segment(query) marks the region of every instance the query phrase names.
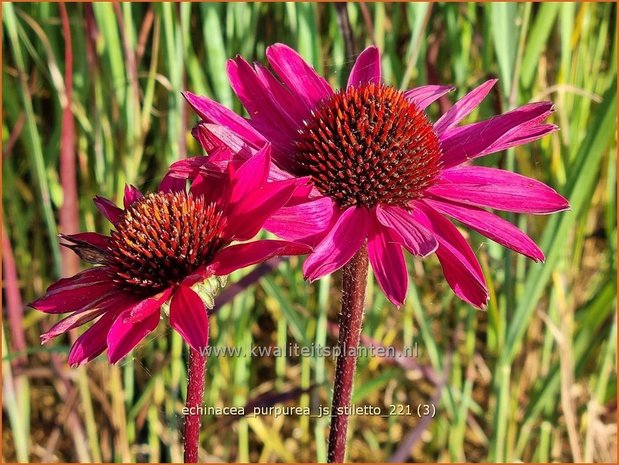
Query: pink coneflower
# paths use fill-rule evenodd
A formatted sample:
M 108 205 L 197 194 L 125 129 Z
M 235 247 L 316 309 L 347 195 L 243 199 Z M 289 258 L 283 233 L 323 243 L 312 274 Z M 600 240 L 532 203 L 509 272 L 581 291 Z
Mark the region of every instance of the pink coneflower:
M 310 176 L 314 188 L 308 201 L 283 208 L 267 222 L 266 227 L 280 237 L 316 245 L 304 265 L 305 276 L 313 281 L 340 268 L 365 246 L 377 281 L 391 302 L 401 305 L 407 293 L 408 279 L 403 250 L 422 258 L 436 252 L 449 285 L 459 297 L 477 307 L 486 305 L 488 294 L 481 268 L 473 252 L 460 232 L 446 217 L 450 217 L 497 242 L 537 261 L 545 259 L 543 253 L 531 239 L 509 222 L 489 212 L 485 208 L 524 213 L 546 214 L 568 209 L 568 202 L 547 185 L 505 170 L 468 165 L 471 160 L 536 140 L 556 130 L 556 125 L 543 123 L 554 110 L 550 102 L 531 103 L 490 119 L 464 125 L 457 125 L 480 104 L 497 80 L 487 81 L 465 96 L 433 124 L 425 113 L 426 107 L 454 88 L 447 86 L 427 85 L 403 92 L 382 83 L 379 50 L 371 46 L 360 54 L 352 69 L 346 89 L 336 91 L 293 50 L 285 45 L 277 44 L 268 48 L 266 54 L 275 75 L 260 64 L 250 65 L 241 56 L 229 61 L 227 69 L 231 86 L 247 110 L 250 118 L 244 119 L 210 99 L 186 92 L 185 98 L 203 120 L 193 131 L 208 151 L 223 145 L 247 158 L 266 142 L 272 143 L 278 178 Z
M 467 161 L 533 141 L 558 129 L 544 122 L 554 110 L 551 102 L 532 103 L 487 120 L 467 125 L 458 124 L 478 106 L 497 81 L 489 80 L 468 94 L 433 124 L 423 110 L 453 87 L 428 85 L 402 92 L 382 82 L 379 50 L 372 46 L 363 51 L 355 62 L 346 88 L 336 91 L 293 50 L 280 43 L 267 48 L 266 55 L 274 74 L 259 63 L 252 66 L 240 57 L 228 62 L 227 70 L 231 85 L 250 116 L 247 120 L 207 98 L 188 93 L 184 97 L 203 120 L 193 133 L 216 161 L 235 156 L 249 158 L 267 142 L 273 145 L 276 168 L 271 174 L 273 178 L 311 177 L 313 188 L 308 199 L 289 203 L 266 222 L 265 228 L 284 238 L 316 246 L 304 263 L 304 275 L 312 281 L 343 267 L 342 308 L 339 320 L 339 344 L 343 354 L 338 359 L 334 385 L 328 458 L 332 462 L 344 461 L 347 421 L 345 407 L 349 406 L 357 356 L 347 350 L 358 347 L 363 316 L 364 294 L 369 262 L 379 284 L 391 302 L 401 306 L 407 294 L 408 276 L 403 250 L 422 257 L 436 253 L 448 283 L 459 297 L 477 307 L 486 305 L 488 293 L 481 267 L 464 237 L 446 217 L 450 217 L 501 244 L 540 262 L 544 254 L 528 236 L 504 219 L 488 212 L 486 208 L 515 212 L 546 214 L 569 208 L 567 201 L 553 190 L 540 182 L 504 170 L 470 166 Z M 172 167 L 181 172 L 196 166 L 196 160 Z
M 232 245 L 231 242 L 246 241 L 256 235 L 269 215 L 288 202 L 300 184 L 295 180 L 267 182 L 270 160 L 270 147 L 264 146 L 252 159 L 241 164 L 230 164 L 224 171 L 212 170 L 211 175 L 199 174 L 188 191 L 184 183 L 167 177 L 157 192 L 144 195 L 130 185 L 125 190 L 123 210 L 101 196 L 94 199 L 97 207 L 115 228 L 109 236 L 91 232 L 63 236 L 64 245 L 72 249 L 84 260 L 96 265 L 70 278 L 60 280 L 49 287 L 45 295 L 31 304 L 37 310 L 54 314 L 71 312 L 70 316 L 60 321 L 41 337 L 44 342 L 98 318 L 96 322 L 75 341 L 69 355 L 69 364 L 77 365 L 93 359 L 107 349 L 109 362 L 114 363 L 121 359 L 158 325 L 163 313 L 169 315 L 169 323 L 195 351 L 203 350 L 208 345 L 208 308 L 212 307 L 213 296 L 224 277 L 233 271 L 277 255 L 291 255 L 307 253 L 310 247 L 285 241 L 264 240 Z
M 307 253 L 312 249 L 306 245 L 277 240 L 265 240 L 232 244 L 249 240 L 256 235 L 270 215 L 291 200 L 301 202 L 308 190 L 304 180 L 296 179 L 268 182 L 270 167 L 270 147 L 267 143 L 248 161 L 235 160 L 224 163 L 205 163 L 194 177 L 189 191 L 186 180 L 167 175 L 161 183 L 158 192 L 144 195 L 130 185 L 125 190 L 123 210 L 101 196 L 94 199 L 97 207 L 115 227 L 110 236 L 90 232 L 64 236 L 65 244 L 86 261 L 98 265 L 69 278 L 60 280 L 48 288 L 46 295 L 31 304 L 35 309 L 48 313 L 73 313 L 41 336 L 44 342 L 97 318 L 96 322 L 75 341 L 69 355 L 69 364 L 77 365 L 93 359 L 107 349 L 109 362 L 114 363 L 121 359 L 158 325 L 163 313 L 169 316 L 169 323 L 190 345 L 187 388 L 185 426 L 183 434 L 185 463 L 198 462 L 200 418 L 197 408 L 203 403 L 204 376 L 209 329 L 208 310 L 213 307 L 216 293 L 231 272 L 277 255 L 295 255 Z

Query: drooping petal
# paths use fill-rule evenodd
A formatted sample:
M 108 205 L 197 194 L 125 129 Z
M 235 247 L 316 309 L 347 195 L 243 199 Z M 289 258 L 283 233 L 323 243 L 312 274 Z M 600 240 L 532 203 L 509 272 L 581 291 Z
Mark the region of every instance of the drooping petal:
M 434 129 L 439 136 L 448 129 L 455 126 L 474 110 L 483 100 L 487 95 L 498 80 L 499 79 L 492 79 L 485 82 L 466 95 L 452 106 L 434 125 Z
M 110 200 L 100 196 L 95 196 L 94 202 L 98 210 L 113 224 L 115 224 L 122 219 L 124 215 L 124 211 L 118 207 Z
M 51 284 L 46 291 L 46 295 L 51 295 L 60 291 L 69 291 L 69 290 L 82 288 L 94 283 L 109 281 L 109 270 L 104 267 L 93 267 L 78 273 L 71 277 L 61 279 Z
M 369 211 L 363 207 L 350 207 L 342 213 L 335 224 L 305 261 L 303 268 L 305 277 L 311 281 L 316 280 L 340 268 L 348 262 L 363 244 L 367 237 L 371 219 Z
M 227 275 L 237 270 L 266 260 L 272 257 L 277 256 L 301 255 L 310 253 L 312 249 L 307 245 L 284 241 L 274 240 L 261 240 L 248 243 L 233 245 L 224 249 L 214 258 L 212 267 L 217 275 Z
M 74 243 L 84 243 L 96 248 L 103 250 L 105 250 L 109 243 L 109 237 L 95 232 L 84 232 L 82 233 L 72 234 L 68 235 L 62 234 L 61 237 L 66 240 L 70 241 Z
M 522 145 L 535 141 L 543 137 L 559 130 L 559 127 L 553 124 L 540 124 L 536 122 L 532 122 L 522 125 L 512 132 L 508 133 L 503 137 L 491 145 L 486 151 L 487 154 L 493 153 L 509 149 L 510 148 Z
M 106 250 L 109 243 L 109 238 L 103 235 L 96 233 L 89 232 L 85 233 L 80 233 L 71 235 L 59 234 L 59 237 L 66 242 L 62 242 L 59 244 L 72 250 L 83 260 L 89 263 L 98 264 L 105 264 L 107 260 Z
M 427 85 L 414 88 L 404 92 L 404 96 L 415 105 L 418 109 L 423 110 L 441 97 L 449 92 L 453 91 L 456 87 L 451 86 L 431 85 Z
M 141 341 L 156 328 L 160 319 L 160 314 L 158 309 L 152 309 L 150 314 L 146 315 L 139 321 L 132 322 L 128 321 L 132 310 L 128 310 L 120 314 L 113 323 L 107 335 L 108 357 L 109 362 L 113 364 L 117 362 L 124 357 Z
M 58 322 L 47 331 L 40 336 L 41 340 L 41 344 L 45 344 L 50 340 L 72 329 L 80 326 L 96 318 L 104 313 L 106 309 L 95 308 L 84 312 L 76 312 Z
M 534 133 L 538 139 L 549 132 L 534 131 L 553 111 L 553 105 L 548 102 L 539 102 L 525 105 L 503 114 L 483 121 L 462 126 L 458 126 L 447 130 L 440 136 L 443 153 L 443 164 L 445 169 L 461 164 L 468 160 L 474 159 L 500 150 L 517 141 L 530 141 L 530 135 Z M 528 136 L 524 139 L 522 137 L 523 131 Z
M 498 243 L 515 251 L 531 258 L 536 261 L 543 261 L 545 256 L 533 240 L 511 223 L 493 214 L 479 208 L 456 204 L 445 201 L 426 199 L 425 202 L 435 209 L 459 221 Z
M 132 185 L 126 185 L 124 193 L 123 204 L 125 209 L 129 207 L 133 203 L 143 198 L 143 194 L 136 187 Z
M 118 292 L 118 288 L 110 278 L 104 281 L 80 283 L 49 291 L 45 295 L 31 303 L 30 306 L 42 312 L 56 314 L 87 309 L 108 297 L 107 296 Z
M 307 109 L 311 110 L 323 99 L 333 95 L 333 91 L 325 79 L 317 74 L 315 70 L 295 51 L 286 45 L 282 44 L 275 44 L 267 48 L 266 54 L 268 61 L 279 77 L 286 85 L 292 94 L 300 101 L 304 103 Z
M 358 56 L 353 66 L 348 80 L 347 87 L 353 87 L 368 83 L 373 83 L 377 84 L 381 83 L 381 70 L 380 53 L 377 47 L 373 46 L 369 46 Z
M 265 229 L 282 238 L 291 241 L 296 241 L 314 245 L 325 235 L 327 229 L 334 224 L 338 208 L 330 197 L 320 197 L 320 198 L 288 207 L 283 207 L 278 210 L 268 219 L 264 225 Z
M 429 255 L 437 249 L 438 243 L 432 232 L 413 219 L 412 215 L 401 207 L 387 206 L 382 206 L 378 205 L 376 209 L 376 216 L 378 221 L 383 225 L 391 229 L 395 234 L 399 241 L 411 254 L 424 257 Z
M 51 339 L 60 335 L 72 329 L 80 326 L 107 312 L 112 312 L 117 313 L 135 304 L 136 297 L 128 293 L 121 293 L 119 292 L 103 300 L 97 305 L 92 306 L 87 310 L 73 312 L 71 315 L 57 323 L 41 336 L 42 345 Z
M 191 274 L 184 278 L 180 284 L 181 286 L 190 287 L 197 283 L 200 283 L 213 276 L 215 276 L 215 272 L 214 268 L 212 264 L 200 267 Z
M 77 339 L 71 348 L 68 359 L 70 366 L 76 366 L 85 363 L 95 358 L 105 350 L 107 346 L 107 334 L 112 324 L 118 315 L 118 312 L 107 312 L 95 323 Z
M 427 192 L 433 196 L 475 206 L 487 207 L 501 210 L 522 213 L 548 214 L 568 209 L 569 205 L 568 201 L 553 189 L 537 180 L 504 170 L 493 168 L 474 166 L 462 166 L 443 171 L 438 183 L 429 188 Z
M 208 345 L 209 324 L 207 310 L 202 300 L 191 288 L 182 285 L 177 287 L 172 298 L 170 309 L 170 324 L 185 340 L 192 348 L 198 351 L 204 350 Z
M 154 312 L 158 312 L 163 304 L 170 298 L 174 289 L 172 286 L 151 297 L 145 298 L 134 305 L 124 313 L 125 323 L 134 323 L 142 321 Z
M 418 202 L 413 212 L 414 218 L 432 230 L 439 243 L 436 253 L 442 267 L 445 278 L 457 296 L 476 307 L 484 308 L 488 300 L 488 293 L 481 267 L 468 243 L 453 224 L 427 205 Z
M 394 305 L 401 306 L 405 300 L 408 286 L 408 274 L 401 246 L 392 236 L 389 228 L 384 226 L 377 221 L 373 221 L 368 238 L 368 257 L 373 271 L 377 281 L 387 297 Z
M 261 146 L 265 141 L 264 137 L 258 132 L 243 118 L 224 106 L 206 97 L 202 97 L 188 92 L 183 92 L 182 94 L 190 105 L 202 119 L 208 122 L 215 123 L 229 128 L 241 137 L 256 147 Z

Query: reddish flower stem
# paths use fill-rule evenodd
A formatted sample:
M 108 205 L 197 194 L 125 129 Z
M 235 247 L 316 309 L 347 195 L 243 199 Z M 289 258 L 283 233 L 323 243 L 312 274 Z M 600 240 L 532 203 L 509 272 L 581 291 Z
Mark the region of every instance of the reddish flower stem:
M 190 350 L 188 369 L 188 380 L 186 406 L 185 426 L 184 435 L 184 463 L 198 463 L 199 439 L 201 416 L 199 413 L 202 405 L 205 385 L 205 377 L 206 357 L 200 354 L 200 352 L 192 348 Z
M 345 457 L 348 420 L 348 409 L 350 404 L 364 312 L 365 289 L 367 284 L 368 260 L 367 248 L 365 244 L 343 268 L 342 299 L 342 305 L 339 320 L 339 354 L 337 362 L 331 413 L 331 424 L 329 440 L 328 461 L 332 463 L 342 463 Z

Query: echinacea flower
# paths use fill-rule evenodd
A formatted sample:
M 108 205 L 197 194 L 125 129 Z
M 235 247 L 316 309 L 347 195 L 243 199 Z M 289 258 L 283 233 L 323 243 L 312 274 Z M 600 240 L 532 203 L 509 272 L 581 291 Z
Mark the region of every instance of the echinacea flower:
M 268 216 L 287 202 L 298 190 L 300 183 L 293 179 L 276 182 L 267 182 L 270 162 L 270 147 L 266 145 L 245 163 L 230 164 L 223 170 L 214 169 L 208 174 L 199 174 L 187 191 L 185 182 L 166 177 L 157 192 L 144 195 L 132 186 L 125 187 L 124 210 L 102 197 L 95 198 L 96 206 L 114 227 L 110 236 L 91 232 L 62 236 L 66 246 L 72 249 L 84 260 L 96 265 L 72 277 L 60 280 L 50 286 L 44 296 L 29 304 L 36 309 L 50 314 L 72 313 L 41 336 L 43 343 L 72 329 L 98 318 L 96 322 L 75 341 L 69 355 L 69 364 L 76 365 L 89 361 L 107 349 L 109 361 L 114 363 L 121 359 L 158 325 L 163 313 L 169 314 L 169 324 L 198 352 L 208 345 L 208 310 L 213 304 L 213 293 L 227 275 L 236 270 L 277 255 L 294 255 L 307 253 L 311 249 L 305 245 L 276 240 L 261 240 L 230 245 L 234 242 L 248 241 L 259 232 Z
M 265 224 L 265 228 L 285 239 L 308 243 L 316 247 L 303 264 L 305 276 L 313 281 L 344 266 L 361 247 L 367 245 L 369 261 L 380 286 L 393 304 L 403 304 L 409 280 L 402 249 L 422 258 L 436 252 L 447 282 L 459 297 L 477 307 L 486 305 L 488 293 L 481 267 L 464 237 L 446 217 L 454 219 L 500 244 L 540 262 L 545 256 L 531 239 L 511 223 L 489 212 L 487 208 L 520 213 L 548 214 L 569 208 L 565 198 L 541 182 L 505 170 L 469 165 L 471 160 L 539 139 L 558 128 L 544 122 L 554 110 L 550 102 L 531 103 L 483 121 L 459 125 L 484 99 L 497 80 L 487 81 L 463 97 L 434 123 L 423 110 L 454 88 L 429 84 L 403 92 L 382 82 L 379 50 L 370 46 L 357 57 L 345 89 L 336 91 L 290 47 L 276 43 L 265 52 L 273 73 L 259 63 L 253 66 L 240 57 L 228 61 L 227 72 L 232 88 L 249 114 L 247 120 L 208 98 L 185 92 L 185 98 L 202 119 L 193 133 L 207 151 L 215 149 L 215 158 L 227 153 L 221 146 L 243 158 L 250 157 L 267 142 L 273 146 L 273 159 L 278 168 L 275 178 L 310 177 L 314 187 L 308 199 L 283 208 Z

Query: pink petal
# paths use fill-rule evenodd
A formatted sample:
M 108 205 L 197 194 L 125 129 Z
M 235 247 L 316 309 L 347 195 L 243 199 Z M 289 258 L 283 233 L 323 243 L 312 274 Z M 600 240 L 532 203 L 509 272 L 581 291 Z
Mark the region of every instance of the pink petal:
M 123 310 L 130 307 L 136 303 L 136 296 L 121 291 L 114 294 L 112 294 L 101 300 L 98 304 L 88 305 L 86 309 L 81 309 L 72 313 L 69 317 L 65 318 L 56 324 L 41 336 L 42 344 L 57 336 L 74 328 L 82 325 L 102 314 L 108 312 L 112 312 L 117 314 Z
M 402 250 L 400 243 L 395 240 L 390 233 L 390 229 L 375 221 L 370 229 L 368 240 L 368 257 L 377 281 L 387 297 L 392 303 L 398 307 L 402 305 L 406 297 L 408 282 L 408 274 Z
M 270 135 L 286 134 L 290 138 L 295 136 L 298 123 L 288 115 L 284 108 L 280 106 L 251 66 L 241 56 L 233 60 L 229 60 L 226 67 L 229 80 L 233 89 L 250 116 L 250 124 L 271 139 Z
M 179 177 L 175 174 L 169 171 L 164 177 L 160 183 L 158 187 L 158 192 L 181 192 L 187 189 L 186 188 L 187 180 Z
M 381 84 L 381 68 L 380 53 L 377 47 L 373 46 L 369 46 L 358 56 L 352 69 L 348 80 L 347 87 L 353 87 L 368 83 L 372 83 Z
M 191 275 L 189 275 L 183 279 L 180 285 L 186 287 L 190 287 L 197 283 L 204 281 L 209 278 L 215 275 L 215 271 L 213 265 L 212 264 L 200 267 L 199 269 L 194 271 Z
M 205 122 L 199 122 L 192 128 L 191 133 L 193 137 L 197 140 L 204 150 L 209 156 L 205 158 L 210 158 L 211 154 L 211 151 L 219 149 L 219 140 L 212 140 L 212 133 L 205 128 Z M 228 150 L 228 154 L 232 155 L 232 151 Z
M 404 96 L 415 105 L 418 109 L 423 110 L 441 97 L 449 92 L 453 91 L 456 87 L 451 86 L 429 85 L 424 86 L 420 86 L 404 92 Z
M 511 223 L 493 214 L 479 208 L 456 204 L 438 200 L 426 199 L 425 202 L 435 209 L 459 221 L 498 243 L 515 251 L 531 258 L 536 261 L 544 261 L 544 255 L 537 245 L 524 233 Z
M 304 105 L 296 99 L 284 85 L 274 77 L 272 73 L 259 63 L 255 63 L 255 68 L 256 72 L 266 89 L 270 92 L 272 97 L 278 104 L 280 108 L 286 112 L 293 121 L 300 122 L 307 116 L 308 112 Z
M 439 182 L 428 189 L 427 193 L 437 197 L 475 206 L 487 207 L 506 211 L 530 213 L 547 214 L 569 209 L 569 202 L 550 187 L 536 180 L 509 171 L 492 168 L 473 166 L 459 166 L 442 172 Z
M 127 310 L 119 315 L 112 325 L 107 335 L 108 357 L 110 363 L 115 363 L 124 357 L 142 340 L 157 327 L 160 319 L 160 315 L 158 308 L 152 310 L 150 314 L 144 316 L 142 320 L 135 322 L 129 322 L 130 318 L 131 310 Z
M 224 176 L 229 160 L 224 161 L 220 160 L 214 162 L 211 156 L 196 156 L 174 162 L 170 165 L 168 173 L 181 180 L 185 183 L 187 179 L 193 179 L 200 174 L 207 174 L 210 176 Z M 183 183 L 183 190 L 185 186 Z
M 264 147 L 246 161 L 235 171 L 231 181 L 233 185 L 230 198 L 230 202 L 234 204 L 252 195 L 257 191 L 266 183 L 269 171 L 271 160 L 271 146 L 267 143 Z
M 435 124 L 434 129 L 439 136 L 448 129 L 456 125 L 474 110 L 483 100 L 487 95 L 498 80 L 499 79 L 493 79 L 485 82 L 466 95 L 452 106 Z
M 207 310 L 202 300 L 190 287 L 178 286 L 172 298 L 170 309 L 170 324 L 185 340 L 192 348 L 198 351 L 203 350 L 208 346 L 209 324 Z
M 209 157 L 192 157 L 195 158 L 207 158 L 210 165 L 203 166 L 202 170 L 206 169 L 210 172 L 209 166 L 223 168 L 225 169 L 225 162 L 230 161 L 234 161 L 241 162 L 254 156 L 257 150 L 247 144 L 233 132 L 222 126 L 214 124 L 204 123 L 199 123 L 194 129 L 194 131 L 199 131 L 201 140 L 210 147 Z M 290 141 L 285 139 L 286 150 L 274 151 L 272 145 L 271 154 L 282 167 L 290 166 L 288 145 Z M 269 180 L 291 179 L 291 175 L 271 163 L 269 174 Z M 171 169 L 180 174 L 185 170 L 180 161 L 174 163 Z
M 56 314 L 87 309 L 103 300 L 109 295 L 116 293 L 119 290 L 109 277 L 107 281 L 79 284 L 72 286 L 68 286 L 47 292 L 44 296 L 31 303 L 30 306 L 42 312 Z
M 223 165 L 231 160 L 240 158 L 245 159 L 249 158 L 255 150 L 243 139 L 238 136 L 231 130 L 223 126 L 211 123 L 199 122 L 191 131 L 192 135 L 200 144 L 207 153 L 207 158 L 209 162 L 218 165 Z
M 57 292 L 62 291 L 82 288 L 94 283 L 109 281 L 109 269 L 104 267 L 94 267 L 83 271 L 71 277 L 61 279 L 50 285 L 47 290 L 47 296 Z
M 103 352 L 107 346 L 107 334 L 111 326 L 119 312 L 109 312 L 104 315 L 77 339 L 71 348 L 68 359 L 69 364 L 72 366 L 80 365 L 93 359 Z
M 316 199 L 323 196 L 313 187 L 310 177 L 298 177 L 294 178 L 291 174 L 283 172 L 287 175 L 277 179 L 273 174 L 273 169 L 270 173 L 269 180 L 275 180 L 296 179 L 296 188 L 290 199 L 286 204 L 286 206 L 293 206 L 305 203 L 310 199 Z
M 240 241 L 248 240 L 257 234 L 264 224 L 267 219 L 276 211 L 286 204 L 297 187 L 295 180 L 289 180 L 262 184 L 260 188 L 233 205 L 227 216 L 228 221 L 225 228 L 224 233 L 227 237 Z
M 548 102 L 539 102 L 525 105 L 509 112 L 483 121 L 446 130 L 440 137 L 443 151 L 443 161 L 445 169 L 461 164 L 469 160 L 493 153 L 508 146 L 513 146 L 523 141 L 530 141 L 530 136 L 532 132 L 541 137 L 549 132 L 535 130 L 541 121 L 547 118 L 553 111 L 553 105 Z M 525 139 L 521 137 L 523 133 L 527 135 Z
M 307 109 L 312 110 L 323 99 L 327 98 L 333 95 L 333 91 L 325 79 L 318 75 L 314 69 L 308 64 L 303 59 L 296 51 L 284 44 L 275 44 L 267 48 L 266 55 L 271 66 L 286 85 L 292 94 L 300 101 L 304 103 Z
M 468 243 L 452 223 L 428 206 L 418 201 L 412 215 L 420 222 L 433 231 L 439 243 L 436 253 L 442 267 L 445 278 L 456 295 L 465 301 L 479 308 L 484 308 L 488 300 L 488 293 L 481 267 Z
M 261 240 L 243 244 L 232 245 L 224 249 L 214 258 L 212 267 L 214 268 L 217 275 L 227 275 L 241 268 L 262 262 L 275 256 L 301 255 L 310 253 L 312 249 L 306 245 L 291 242 L 274 240 Z
M 133 203 L 143 198 L 143 194 L 133 185 L 126 185 L 124 193 L 123 204 L 125 209 L 129 207 Z
M 513 132 L 508 133 L 489 147 L 486 151 L 486 153 L 493 153 L 529 143 L 537 140 L 543 137 L 559 130 L 558 126 L 551 124 L 528 123 L 520 126 Z
M 146 298 L 137 303 L 124 313 L 125 323 L 134 323 L 142 321 L 154 312 L 159 312 L 161 306 L 171 297 L 174 288 L 170 287 L 149 298 Z
M 432 232 L 424 227 L 414 220 L 411 214 L 402 208 L 390 206 L 382 206 L 378 205 L 376 209 L 376 216 L 378 221 L 383 225 L 391 229 L 395 236 L 404 247 L 412 254 L 424 257 L 429 255 L 437 249 L 438 243 Z
M 188 92 L 183 92 L 183 95 L 189 104 L 200 117 L 205 121 L 218 124 L 229 128 L 241 137 L 256 147 L 261 146 L 265 141 L 264 137 L 254 129 L 251 126 L 246 120 L 224 106 L 206 97 L 202 97 Z
M 100 196 L 95 196 L 94 202 L 97 208 L 111 223 L 115 224 L 122 219 L 124 215 L 124 211 L 118 207 L 110 200 Z
M 323 237 L 327 229 L 334 224 L 338 208 L 330 197 L 325 196 L 314 200 L 288 207 L 283 207 L 278 210 L 268 219 L 264 225 L 265 229 L 282 238 L 291 241 L 296 241 L 314 245 Z
M 256 149 L 246 143 L 247 142 L 231 129 L 225 126 L 209 123 L 200 123 L 196 126 L 201 132 L 201 138 L 208 138 L 208 142 L 203 143 L 211 145 L 210 153 L 214 151 L 221 152 L 223 146 L 228 148 L 232 152 L 233 156 L 227 159 L 239 159 L 244 160 L 249 158 L 255 153 Z M 209 161 L 225 158 L 220 156 L 214 158 L 209 155 Z M 261 147 L 265 144 L 262 142 Z
M 303 268 L 305 277 L 311 281 L 316 280 L 340 268 L 348 262 L 363 244 L 367 237 L 371 219 L 369 211 L 363 207 L 350 207 L 342 213 L 335 224 L 305 261 Z
M 41 335 L 41 344 L 45 344 L 50 340 L 72 329 L 82 325 L 96 318 L 105 312 L 106 308 L 95 308 L 84 312 L 76 312 L 58 322 L 47 331 Z
M 219 208 L 225 209 L 228 203 L 231 190 L 230 182 L 227 175 L 225 176 L 219 176 L 198 174 L 195 178 L 191 185 L 190 192 L 195 196 L 203 196 L 207 205 L 212 202 L 219 206 Z

